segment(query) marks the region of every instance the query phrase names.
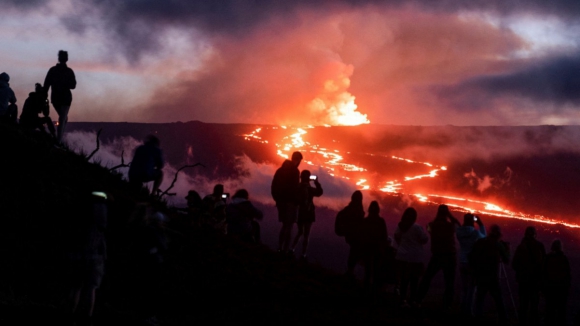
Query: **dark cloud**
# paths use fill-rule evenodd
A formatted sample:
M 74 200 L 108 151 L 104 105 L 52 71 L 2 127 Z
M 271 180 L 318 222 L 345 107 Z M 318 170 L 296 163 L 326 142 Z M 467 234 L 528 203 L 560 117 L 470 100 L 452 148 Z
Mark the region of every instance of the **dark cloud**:
M 0 5 L 2 5 L 2 7 L 6 8 L 6 6 L 11 7 L 22 8 L 26 8 L 35 6 L 39 4 L 43 4 L 47 2 L 46 0 L 0 0 Z
M 560 57 L 530 65 L 527 69 L 508 74 L 480 77 L 466 81 L 455 86 L 443 87 L 436 88 L 439 99 L 460 108 L 477 109 L 489 108 L 491 103 L 499 98 L 525 99 L 558 105 L 571 104 L 580 105 L 580 55 Z
M 113 36 L 113 40 L 124 47 L 127 55 L 130 59 L 138 59 L 141 52 L 153 52 L 159 45 L 160 32 L 169 27 L 198 29 L 210 34 L 233 34 L 242 36 L 251 29 L 266 21 L 280 20 L 287 29 L 301 23 L 294 14 L 301 9 L 318 10 L 322 13 L 337 10 L 345 10 L 372 5 L 395 8 L 414 7 L 427 11 L 444 12 L 448 13 L 469 10 L 484 10 L 502 14 L 508 14 L 520 12 L 535 13 L 542 15 L 556 15 L 568 19 L 577 19 L 580 13 L 580 2 L 573 0 L 557 0 L 548 2 L 539 0 L 524 1 L 508 0 L 480 0 L 468 1 L 452 0 L 442 1 L 420 0 L 407 1 L 397 0 L 313 0 L 278 1 L 264 0 L 170 0 L 166 1 L 150 0 L 84 0 L 84 3 L 98 9 L 104 22 L 103 27 Z M 65 26 L 77 26 L 72 19 L 68 16 Z M 0 0 L 17 4 L 20 0 Z M 78 16 L 83 17 L 88 13 L 79 11 Z M 79 29 L 70 29 L 78 33 Z

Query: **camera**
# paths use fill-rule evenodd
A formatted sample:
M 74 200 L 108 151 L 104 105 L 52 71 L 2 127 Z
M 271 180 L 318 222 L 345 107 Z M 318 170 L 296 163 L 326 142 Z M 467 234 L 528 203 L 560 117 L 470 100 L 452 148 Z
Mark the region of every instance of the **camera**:
M 317 176 L 315 175 L 311 175 L 310 178 L 310 180 L 315 181 L 313 180 L 317 180 Z
M 221 197 L 223 199 L 227 199 L 229 197 L 229 193 L 223 193 Z

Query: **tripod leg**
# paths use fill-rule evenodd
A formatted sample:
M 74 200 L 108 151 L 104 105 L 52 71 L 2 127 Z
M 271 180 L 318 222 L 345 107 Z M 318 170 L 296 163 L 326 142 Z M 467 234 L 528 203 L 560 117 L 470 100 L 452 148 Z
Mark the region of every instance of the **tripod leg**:
M 517 306 L 516 306 L 515 302 L 511 289 L 509 281 L 505 268 L 505 264 L 501 263 L 500 274 L 500 279 L 501 277 L 502 272 L 503 273 L 510 297 L 514 309 L 514 313 L 516 317 L 516 319 L 519 319 Z

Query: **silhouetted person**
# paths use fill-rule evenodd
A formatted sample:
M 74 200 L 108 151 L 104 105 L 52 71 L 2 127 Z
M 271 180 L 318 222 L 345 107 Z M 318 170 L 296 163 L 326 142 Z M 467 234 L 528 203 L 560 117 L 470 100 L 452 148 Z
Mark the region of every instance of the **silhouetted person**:
M 45 123 L 51 135 L 55 140 L 56 138 L 55 128 L 52 120 L 49 116 L 49 106 L 47 96 L 42 87 L 39 83 L 36 83 L 34 92 L 29 93 L 29 97 L 25 101 L 22 110 L 19 123 L 21 127 L 34 130 L 34 129 L 38 129 L 46 134 Z M 38 115 L 42 113 L 42 118 Z
M 59 117 L 57 131 L 57 142 L 61 143 L 66 125 L 68 121 L 68 115 L 72 100 L 72 95 L 71 90 L 76 88 L 76 79 L 73 70 L 67 66 L 66 62 L 68 61 L 68 52 L 61 50 L 58 53 L 58 59 L 59 63 L 49 69 L 45 79 L 43 87 L 46 94 L 50 88 L 51 90 L 51 101 Z
M 190 226 L 199 227 L 201 222 L 200 219 L 201 219 L 202 209 L 203 208 L 202 203 L 202 199 L 198 192 L 194 190 L 188 190 L 188 194 L 185 198 L 187 201 L 187 207 L 186 209 Z
M 571 271 L 569 261 L 563 251 L 561 240 L 554 240 L 551 245 L 551 252 L 546 255 L 543 274 L 543 285 L 546 304 L 546 316 L 545 325 L 566 325 L 566 311 L 568 298 L 571 285 Z
M 539 299 L 542 281 L 542 274 L 545 257 L 545 249 L 543 244 L 536 239 L 537 234 L 535 228 L 530 226 L 526 228 L 524 237 L 516 249 L 513 257 L 512 266 L 516 273 L 516 278 L 518 285 L 519 306 L 518 313 L 521 324 L 538 323 L 539 316 L 538 311 Z
M 247 242 L 260 243 L 260 227 L 256 220 L 262 220 L 264 214 L 254 206 L 249 199 L 249 192 L 245 189 L 240 189 L 232 196 L 231 203 L 226 206 L 227 234 L 237 237 Z
M 461 281 L 462 294 L 461 307 L 461 311 L 463 315 L 470 316 L 472 313 L 472 301 L 474 293 L 475 285 L 472 271 L 469 264 L 469 256 L 475 243 L 486 236 L 486 231 L 481 218 L 476 217 L 472 214 L 469 213 L 464 215 L 464 220 L 462 226 L 457 227 L 456 232 L 456 236 L 460 246 L 459 259 L 459 269 Z M 478 224 L 477 230 L 474 225 L 474 222 Z
M 139 186 L 147 182 L 154 181 L 151 193 L 155 196 L 163 179 L 163 174 L 162 169 L 164 165 L 164 161 L 162 152 L 160 148 L 160 142 L 158 138 L 152 134 L 146 137 L 143 145 L 139 146 L 135 151 L 133 159 L 130 165 L 128 174 L 130 182 Z
M 476 288 L 474 311 L 474 315 L 479 318 L 483 315 L 483 305 L 485 296 L 489 292 L 495 303 L 498 313 L 500 323 L 507 323 L 507 313 L 503 301 L 499 279 L 500 267 L 502 263 L 507 264 L 509 261 L 509 244 L 501 240 L 502 234 L 499 225 L 492 225 L 489 231 L 489 235 L 485 238 L 478 240 L 474 245 L 471 253 L 469 256 L 469 260 L 475 280 Z
M 75 232 L 76 243 L 69 243 L 73 250 L 70 255 L 72 268 L 70 280 L 72 285 L 71 287 L 70 300 L 72 313 L 75 319 L 79 322 L 88 322 L 92 317 L 94 309 L 96 289 L 100 286 L 105 271 L 104 266 L 107 255 L 105 236 L 105 230 L 107 223 L 107 194 L 100 192 L 93 192 L 87 202 L 80 203 L 84 206 L 79 208 L 86 213 L 79 217 L 79 221 Z
M 139 317 L 143 319 L 145 323 L 150 323 L 155 324 L 157 320 L 156 317 L 161 295 L 161 283 L 168 243 L 163 227 L 165 220 L 164 214 L 157 211 L 149 204 L 138 204 L 133 212 L 129 222 L 129 232 L 128 236 L 130 241 L 128 262 L 131 269 L 130 278 L 126 281 L 132 285 L 134 300 Z
M 388 243 L 387 233 L 387 229 L 385 221 L 379 214 L 380 212 L 380 208 L 377 201 L 372 201 L 369 206 L 368 211 L 368 215 L 363 221 L 360 229 L 362 244 L 362 254 L 365 266 L 365 273 L 364 282 L 366 290 L 377 290 L 381 284 L 381 275 L 379 275 L 380 267 L 385 253 L 385 249 Z
M 301 236 L 303 236 L 302 254 L 301 258 L 305 259 L 309 241 L 309 237 L 312 225 L 315 220 L 315 207 L 313 201 L 313 197 L 319 197 L 323 194 L 323 190 L 317 178 L 313 180 L 310 179 L 311 173 L 309 170 L 303 170 L 300 175 L 300 183 L 298 191 L 298 201 L 299 205 L 298 210 L 298 216 L 297 220 L 298 232 L 292 244 L 291 250 L 293 253 Z M 314 182 L 315 187 L 310 186 L 310 181 Z
M 220 233 L 227 234 L 226 209 L 226 202 L 227 196 L 224 192 L 224 186 L 221 184 L 216 184 L 213 189 L 212 194 L 207 195 L 202 199 L 204 213 L 204 219 L 209 226 Z
M 299 178 L 300 174 L 298 167 L 303 157 L 300 152 L 294 152 L 291 157 L 291 160 L 285 160 L 280 168 L 276 171 L 271 184 L 271 193 L 276 205 L 278 213 L 278 218 L 282 225 L 279 236 L 278 252 L 290 254 L 289 247 L 291 243 L 292 228 L 297 219 L 298 205 L 298 196 Z
M 0 74 L 0 122 L 16 124 L 17 120 L 17 108 L 16 104 L 15 104 L 17 100 L 13 91 L 9 86 L 10 76 L 4 72 Z
M 404 212 L 394 234 L 395 241 L 398 246 L 395 258 L 397 271 L 397 280 L 400 296 L 400 303 L 402 307 L 408 307 L 407 294 L 407 289 L 410 288 L 410 301 L 412 305 L 416 305 L 418 283 L 424 269 L 424 246 L 428 241 L 428 236 L 421 226 L 415 223 L 417 218 L 417 211 L 413 208 L 409 206 Z
M 354 279 L 354 270 L 357 264 L 362 258 L 362 242 L 360 230 L 365 217 L 365 211 L 363 207 L 363 196 L 361 191 L 357 190 L 350 196 L 350 201 L 347 206 L 338 212 L 334 227 L 335 233 L 339 236 L 344 236 L 344 239 L 349 247 L 348 256 L 346 264 L 346 274 L 349 278 Z
M 459 224 L 458 220 L 453 217 L 446 205 L 439 205 L 435 220 L 429 223 L 427 229 L 431 236 L 431 249 L 432 255 L 427 267 L 426 271 L 419 285 L 418 294 L 418 302 L 422 301 L 428 290 L 434 276 L 442 269 L 445 285 L 445 289 L 443 301 L 444 309 L 449 309 L 453 299 L 456 268 L 456 261 L 455 232 L 456 228 Z

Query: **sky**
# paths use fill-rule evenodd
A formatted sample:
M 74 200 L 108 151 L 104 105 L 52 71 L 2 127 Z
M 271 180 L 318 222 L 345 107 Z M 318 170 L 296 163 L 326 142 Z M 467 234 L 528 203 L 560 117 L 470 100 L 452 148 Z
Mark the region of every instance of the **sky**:
M 125 0 L 0 0 L 3 16 L 0 22 L 0 71 L 7 72 L 21 107 L 36 82 L 42 83 L 48 69 L 56 63 L 58 50 L 69 51 L 69 65 L 76 73 L 77 83 L 69 116 L 71 121 L 169 122 L 199 120 L 203 122 L 312 125 L 344 125 L 366 123 L 406 125 L 559 125 L 580 124 L 580 3 L 576 0 L 474 0 L 470 1 L 390 0 L 304 0 L 286 1 L 264 0 Z

